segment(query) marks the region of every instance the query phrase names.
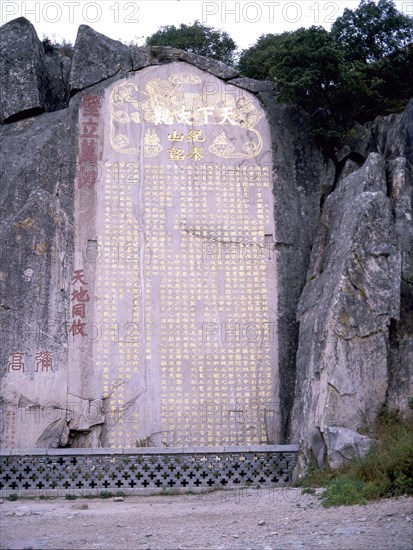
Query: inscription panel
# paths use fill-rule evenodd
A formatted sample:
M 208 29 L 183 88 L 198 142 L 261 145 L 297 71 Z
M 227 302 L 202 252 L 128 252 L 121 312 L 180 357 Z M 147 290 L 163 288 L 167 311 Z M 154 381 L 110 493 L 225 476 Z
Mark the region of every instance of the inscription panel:
M 85 307 L 93 322 L 86 337 L 79 333 L 72 343 L 72 360 L 80 361 L 85 371 L 81 391 L 102 392 L 106 418 L 101 443 L 110 447 L 163 446 L 227 446 L 278 443 L 278 402 L 276 288 L 270 132 L 264 113 L 256 97 L 182 62 L 143 69 L 109 87 L 101 101 L 100 124 L 90 121 L 90 131 L 99 132 L 100 150 L 97 174 L 83 174 L 77 189 L 78 218 L 76 244 L 78 273 L 81 268 L 92 300 Z

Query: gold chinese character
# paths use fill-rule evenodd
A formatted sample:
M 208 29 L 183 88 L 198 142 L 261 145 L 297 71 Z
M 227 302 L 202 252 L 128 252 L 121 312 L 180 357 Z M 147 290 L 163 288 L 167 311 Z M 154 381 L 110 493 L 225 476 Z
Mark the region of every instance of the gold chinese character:
M 190 142 L 203 142 L 205 141 L 205 137 L 202 137 L 202 140 L 201 137 L 201 130 L 190 130 L 187 135 L 187 141 Z
M 197 161 L 203 158 L 202 152 L 202 148 L 200 147 L 195 146 L 190 148 L 190 152 L 188 156 L 188 158 L 190 158 L 194 160 L 195 161 Z
M 176 130 L 174 130 L 172 134 L 168 134 L 168 140 L 171 141 L 183 141 L 184 137 L 184 134 L 180 134 L 178 135 Z
M 183 149 L 175 148 L 169 148 L 168 151 L 168 159 L 175 160 L 184 160 L 185 156 L 184 155 L 184 151 Z

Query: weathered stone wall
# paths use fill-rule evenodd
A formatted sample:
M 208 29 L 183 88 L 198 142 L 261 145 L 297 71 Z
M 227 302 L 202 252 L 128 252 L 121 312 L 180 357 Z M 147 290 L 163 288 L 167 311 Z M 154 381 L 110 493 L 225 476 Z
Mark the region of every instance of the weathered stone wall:
M 102 369 L 98 359 L 107 344 L 95 333 L 74 346 L 73 311 L 74 272 L 82 268 L 91 300 L 85 309 L 89 326 L 106 320 L 105 311 L 99 309 L 106 299 L 99 285 L 105 283 L 109 266 L 98 262 L 101 234 L 108 219 L 104 209 L 123 211 L 120 196 L 112 197 L 112 205 L 104 204 L 108 175 L 106 162 L 136 162 L 125 153 L 125 144 L 120 137 L 118 156 L 109 159 L 107 145 L 113 137 L 107 110 L 110 94 L 130 81 L 145 93 L 145 74 L 162 66 L 161 74 L 192 74 L 203 79 L 205 95 L 219 88 L 222 110 L 233 97 L 252 102 L 263 115 L 267 125 L 264 149 L 268 157 L 254 161 L 258 167 L 270 165 L 273 197 L 264 200 L 273 207 L 273 216 L 261 230 L 262 248 L 269 251 L 266 284 L 270 297 L 267 318 L 260 309 L 261 322 L 275 321 L 276 337 L 269 347 L 272 371 L 269 386 L 272 419 L 266 427 L 270 443 L 300 442 L 304 451 L 310 448 L 321 466 L 327 459 L 334 466 L 353 453 L 362 452 L 368 444 L 357 432 L 370 428 L 382 403 L 407 411 L 412 389 L 413 340 L 412 255 L 412 164 L 413 101 L 403 114 L 378 119 L 358 130 L 334 159 L 326 161 L 308 137 L 306 114 L 296 107 L 278 104 L 273 84 L 246 79 L 222 63 L 170 48 L 129 48 L 81 25 L 71 60 L 57 53 L 45 54 L 32 25 L 22 17 L 0 28 L 0 166 L 2 182 L 1 263 L 1 336 L 2 446 L 11 448 L 116 445 L 111 434 L 120 417 L 113 417 L 113 402 L 105 384 L 123 361 L 134 363 L 131 354 L 120 357 L 112 350 L 117 362 Z M 208 401 L 210 409 L 225 423 L 234 411 L 245 435 L 247 429 L 256 430 L 258 419 L 248 407 L 257 397 L 244 391 L 242 404 L 220 397 Z M 123 396 L 122 411 L 144 417 L 150 408 L 142 402 L 136 409 L 137 388 L 148 381 L 144 368 Z M 119 296 L 115 309 L 120 317 L 109 322 L 135 322 L 128 313 L 134 301 Z M 216 325 L 242 312 L 241 300 L 235 308 L 224 306 Z M 158 324 L 145 331 L 139 318 L 139 341 L 160 331 Z M 251 131 L 251 112 L 232 137 Z M 148 445 L 152 431 L 140 431 L 136 424 L 136 440 Z M 214 363 L 195 337 L 198 358 L 204 354 L 204 364 Z M 91 138 L 98 144 L 89 155 L 85 166 L 82 160 Z M 159 144 L 151 133 L 145 144 L 154 151 Z M 240 272 L 239 258 L 228 258 L 231 269 Z M 126 281 L 134 277 L 134 266 L 122 273 Z M 138 127 L 132 125 L 127 138 L 132 144 Z M 137 237 L 139 252 L 146 230 L 144 225 Z M 268 417 L 269 408 L 265 406 L 257 413 Z M 228 285 L 248 285 L 249 278 Z M 142 203 L 132 206 L 138 218 Z M 133 94 L 126 102 L 133 111 L 134 102 Z M 164 129 L 171 134 L 177 128 L 167 125 Z M 140 106 L 134 118 L 144 115 Z M 233 364 L 235 378 L 241 371 Z M 178 88 L 171 86 L 171 99 Z M 165 341 L 156 337 L 157 347 Z M 144 133 L 139 142 L 145 147 Z M 87 132 L 98 134 L 88 139 Z

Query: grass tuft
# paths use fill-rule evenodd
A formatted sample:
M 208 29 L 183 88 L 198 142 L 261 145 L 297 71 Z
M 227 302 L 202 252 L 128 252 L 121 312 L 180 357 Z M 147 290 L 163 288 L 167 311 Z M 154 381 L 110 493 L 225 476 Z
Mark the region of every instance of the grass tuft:
M 367 454 L 334 471 L 329 469 L 321 470 L 311 467 L 306 477 L 299 481 L 298 485 L 303 487 L 303 493 L 311 493 L 309 488 L 316 486 L 326 488 L 321 497 L 325 506 L 364 504 L 369 500 L 376 500 L 380 498 L 413 494 L 413 414 L 406 420 L 402 420 L 398 413 L 389 413 L 384 407 L 377 418 L 375 434 L 369 434 L 374 438 L 375 442 Z
M 359 505 L 366 504 L 366 499 L 364 495 L 364 484 L 359 480 L 342 476 L 329 482 L 322 496 L 324 506 L 351 505 Z

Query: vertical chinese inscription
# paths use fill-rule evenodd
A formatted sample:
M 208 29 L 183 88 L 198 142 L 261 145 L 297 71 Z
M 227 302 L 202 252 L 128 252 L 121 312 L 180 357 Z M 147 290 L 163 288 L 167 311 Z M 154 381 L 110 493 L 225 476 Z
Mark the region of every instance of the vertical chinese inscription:
M 71 297 L 72 305 L 72 316 L 73 320 L 70 328 L 70 332 L 73 337 L 78 336 L 84 337 L 87 336 L 85 329 L 86 324 L 85 320 L 86 314 L 86 306 L 90 299 L 88 291 L 84 286 L 88 284 L 84 279 L 84 269 L 78 269 L 73 272 L 72 282 L 73 288 Z M 80 284 L 80 289 L 75 287 Z
M 77 167 L 74 194 L 74 217 L 75 225 L 73 270 L 68 284 L 69 296 L 67 307 L 68 359 L 67 388 L 67 400 L 76 411 L 76 419 L 71 421 L 71 428 L 77 429 L 79 427 L 89 429 L 88 405 L 91 401 L 102 397 L 101 382 L 101 375 L 95 367 L 94 349 L 101 337 L 102 327 L 96 322 L 95 313 L 97 300 L 96 273 L 97 264 L 93 246 L 96 241 L 96 225 L 99 212 L 97 201 L 98 189 L 101 183 L 100 173 L 101 151 L 103 138 L 102 111 L 102 98 L 95 94 L 85 93 L 81 99 L 78 122 L 78 144 Z
M 101 100 L 100 96 L 88 94 L 83 96 L 81 106 L 80 113 L 79 128 L 80 126 L 78 164 L 79 166 L 77 184 L 78 188 L 91 187 L 95 186 L 97 181 L 98 167 L 99 124 L 99 120 L 101 107 Z

